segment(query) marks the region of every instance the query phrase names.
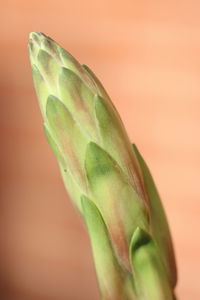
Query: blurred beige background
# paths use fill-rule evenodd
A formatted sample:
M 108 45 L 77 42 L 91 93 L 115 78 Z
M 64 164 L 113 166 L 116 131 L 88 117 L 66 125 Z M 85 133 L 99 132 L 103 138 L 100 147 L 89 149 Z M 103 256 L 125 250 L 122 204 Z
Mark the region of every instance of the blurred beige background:
M 0 124 L 1 128 L 1 189 L 0 214 L 0 299 L 8 300 L 99 300 L 88 238 L 81 220 L 67 198 L 58 170 L 55 159 L 43 135 L 42 122 L 33 87 L 27 51 L 28 35 L 30 31 L 42 31 L 59 42 L 83 63 L 89 65 L 101 79 L 123 119 L 130 137 L 139 147 L 151 169 L 163 200 L 169 220 L 174 241 L 179 270 L 178 299 L 200 299 L 199 269 L 200 251 L 199 229 L 200 225 L 200 191 L 199 186 L 200 156 L 200 3 L 195 0 L 172 1 L 100 0 L 70 1 L 64 0 L 50 1 L 14 1 L 8 0 L 1 3 L 0 18 L 1 70 L 0 74 L 1 110 Z

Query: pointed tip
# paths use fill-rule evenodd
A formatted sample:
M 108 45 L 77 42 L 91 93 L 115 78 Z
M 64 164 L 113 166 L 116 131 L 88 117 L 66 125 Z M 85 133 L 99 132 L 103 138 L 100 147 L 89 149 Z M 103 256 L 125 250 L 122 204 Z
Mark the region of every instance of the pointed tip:
M 50 94 L 47 99 L 47 102 L 51 102 L 51 101 L 55 102 L 56 101 L 60 101 L 57 97 L 51 94 Z
M 62 103 L 58 98 L 53 95 L 49 95 L 47 99 L 46 106 L 46 115 L 48 120 L 51 120 L 51 117 L 56 114 L 61 110 L 64 108 Z
M 29 40 L 32 40 L 37 42 L 42 38 L 48 38 L 44 33 L 40 32 L 30 32 L 29 35 Z
M 105 151 L 101 148 L 95 143 L 93 142 L 89 142 L 86 149 L 85 162 L 85 167 L 87 175 L 89 182 L 94 182 L 95 179 L 99 177 L 97 176 L 101 176 L 109 171 L 109 158 L 107 158 Z
M 42 62 L 41 63 L 46 65 L 47 64 L 49 59 L 51 58 L 50 54 L 45 51 L 45 50 L 40 48 L 38 51 L 38 56 L 37 54 L 38 62 Z
M 30 32 L 29 35 L 29 40 L 34 41 L 38 41 L 38 33 L 36 32 Z
M 44 50 L 50 54 L 54 54 L 56 53 L 55 46 L 56 43 L 49 37 L 44 34 L 45 33 L 37 32 L 31 32 L 29 35 L 29 41 L 28 46 L 30 53 L 30 55 L 35 53 L 35 55 L 36 57 L 38 52 L 39 53 L 41 49 Z
M 41 45 L 41 40 L 47 37 L 42 33 L 40 32 L 30 32 L 29 35 L 29 45 L 37 45 L 35 46 L 40 47 Z
M 132 143 L 132 147 L 134 152 L 135 152 L 137 158 L 140 158 L 141 156 L 140 152 L 139 151 L 137 146 L 135 145 L 137 144 Z
M 85 70 L 89 71 L 90 69 L 86 64 L 82 64 L 82 66 Z
M 135 152 L 136 150 L 138 153 L 138 149 L 135 143 L 132 143 L 132 146 Z
M 88 143 L 87 147 L 87 151 L 96 150 L 94 149 L 98 150 L 100 148 L 96 143 L 91 141 L 91 142 Z
M 86 170 L 89 174 L 94 172 L 93 176 L 94 175 L 96 174 L 102 175 L 105 173 L 107 173 L 112 166 L 112 164 L 111 160 L 112 160 L 107 152 L 94 142 L 89 142 L 86 149 L 86 158 L 85 160 Z
M 47 99 L 46 105 L 46 109 L 48 112 L 50 107 L 51 109 L 56 107 L 57 103 L 58 103 L 62 102 L 55 96 L 50 94 Z
M 137 249 L 144 245 L 149 243 L 151 240 L 151 238 L 149 234 L 141 228 L 139 227 L 137 227 L 133 234 L 131 244 L 131 251 L 135 252 Z
M 59 79 L 62 83 L 64 81 L 66 84 L 70 82 L 80 82 L 80 78 L 70 69 L 66 67 L 61 67 L 60 73 L 59 75 Z
M 99 145 L 92 141 L 91 141 L 87 144 L 86 153 L 86 161 L 89 160 L 93 160 L 97 162 L 95 163 L 100 163 L 102 154 L 106 153 L 105 152 Z

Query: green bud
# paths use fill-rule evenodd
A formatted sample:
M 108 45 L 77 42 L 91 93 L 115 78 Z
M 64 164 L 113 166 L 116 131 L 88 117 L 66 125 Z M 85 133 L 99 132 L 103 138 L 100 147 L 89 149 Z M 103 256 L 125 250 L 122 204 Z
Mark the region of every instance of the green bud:
M 102 299 L 107 300 L 172 300 L 174 287 L 176 282 L 176 267 L 171 239 L 165 215 L 154 182 L 144 161 L 136 148 L 133 149 L 121 119 L 109 96 L 93 72 L 86 66 L 81 64 L 69 53 L 50 38 L 41 33 L 30 33 L 29 51 L 34 83 L 45 125 L 45 134 L 57 159 L 63 180 L 70 197 L 86 222 L 91 242 L 93 253 Z

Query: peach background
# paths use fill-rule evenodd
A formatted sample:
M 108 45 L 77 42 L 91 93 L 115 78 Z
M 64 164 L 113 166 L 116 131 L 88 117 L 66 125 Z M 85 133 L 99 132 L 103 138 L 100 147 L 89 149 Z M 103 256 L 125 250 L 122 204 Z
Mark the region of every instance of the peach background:
M 199 268 L 200 248 L 199 230 L 200 226 L 200 191 L 199 187 L 200 157 L 200 21 L 200 3 L 194 0 L 140 1 L 132 0 L 70 1 L 64 0 L 50 1 L 12 1 L 8 0 L 1 3 L 0 16 L 1 69 L 0 78 L 1 100 L 1 190 L 0 213 L 0 281 L 1 300 L 94 300 L 99 299 L 88 238 L 81 220 L 68 200 L 60 178 L 55 159 L 43 135 L 42 122 L 33 87 L 27 51 L 27 40 L 29 31 L 43 31 L 59 42 L 83 63 L 89 65 L 99 77 L 110 94 L 124 121 L 132 141 L 136 143 L 143 154 L 151 169 L 160 192 L 167 212 L 174 240 L 179 270 L 178 298 L 184 300 L 189 299 L 200 300 Z

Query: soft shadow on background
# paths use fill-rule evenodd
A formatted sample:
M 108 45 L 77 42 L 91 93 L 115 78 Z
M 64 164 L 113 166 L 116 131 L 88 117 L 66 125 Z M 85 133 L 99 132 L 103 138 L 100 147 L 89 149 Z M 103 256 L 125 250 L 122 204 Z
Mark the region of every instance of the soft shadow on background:
M 1 189 L 0 214 L 0 299 L 8 300 L 99 300 L 88 238 L 81 220 L 69 201 L 60 178 L 55 159 L 43 135 L 42 122 L 33 87 L 27 51 L 28 35 L 30 31 L 42 31 L 56 40 L 82 62 L 90 66 L 103 82 L 121 115 L 132 141 L 136 143 L 150 166 L 165 206 L 173 236 L 180 275 L 177 291 L 179 300 L 191 299 L 196 300 L 200 298 L 199 272 L 200 244 L 199 234 L 200 222 L 200 193 L 199 184 L 200 162 L 200 23 L 199 15 L 200 5 L 196 0 L 177 1 L 162 1 L 158 0 L 146 1 L 126 0 L 45 1 L 8 1 L 1 2 L 0 21 L 1 67 L 0 71 L 1 111 L 0 121 L 1 131 Z

